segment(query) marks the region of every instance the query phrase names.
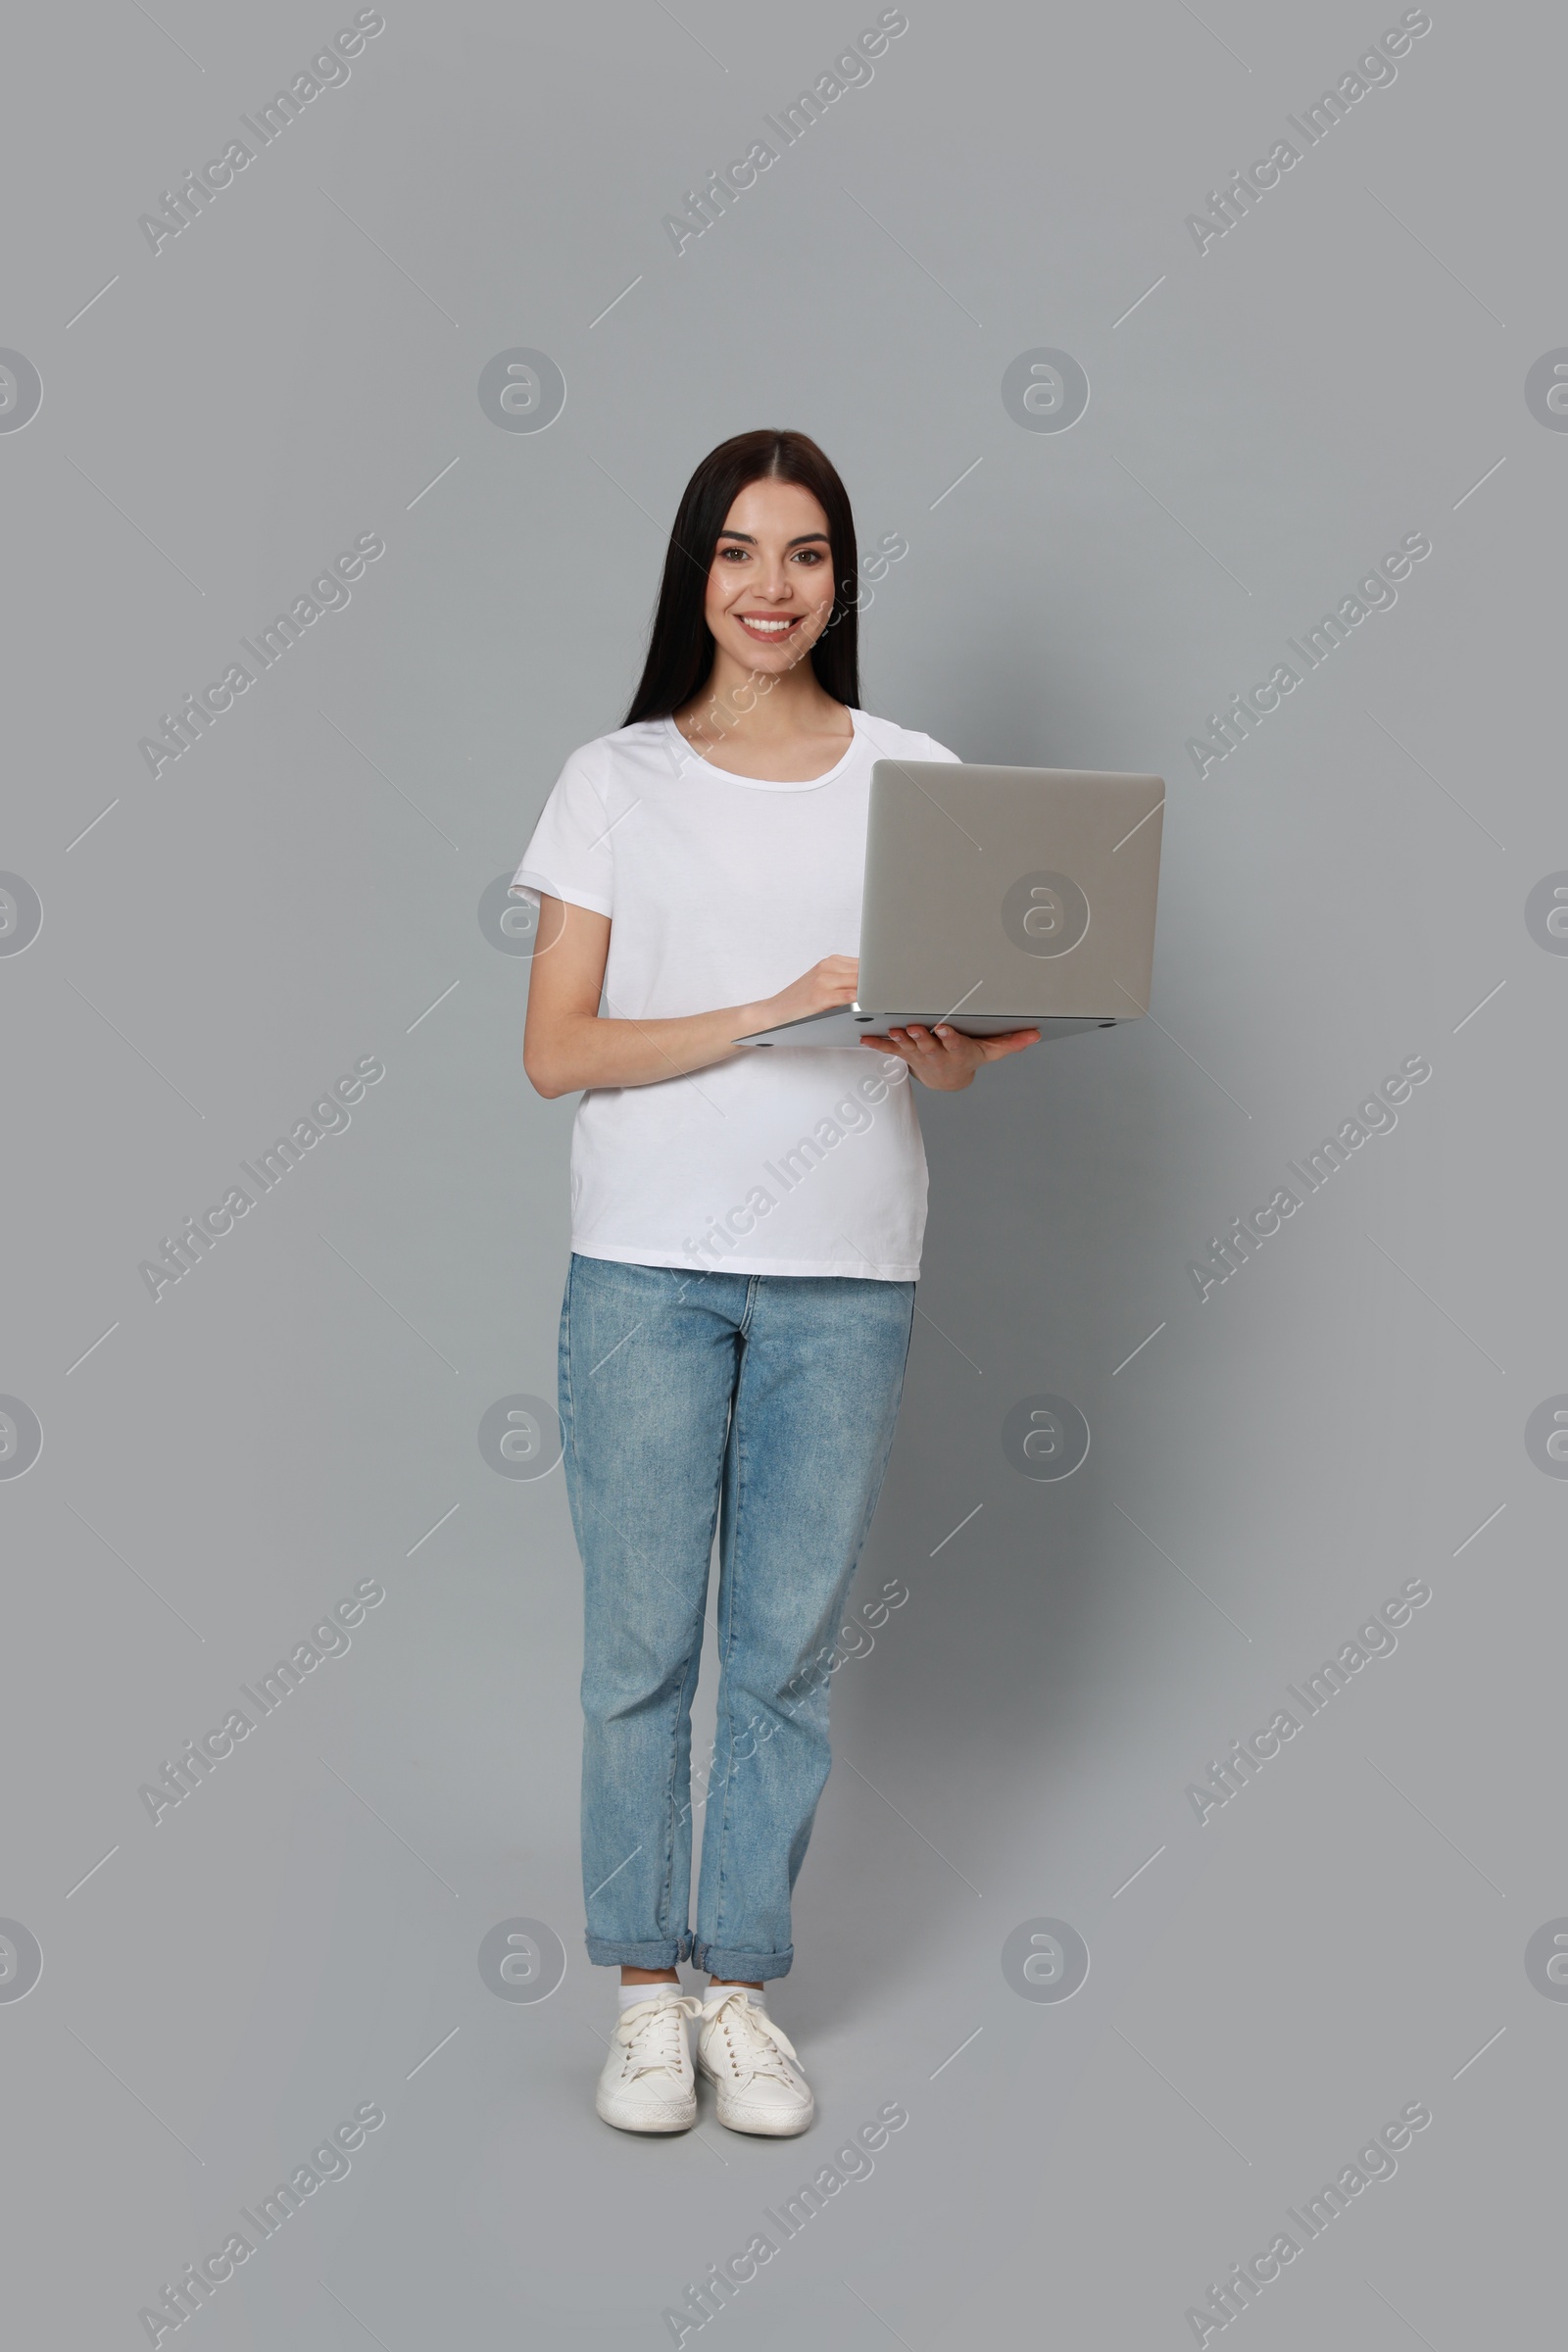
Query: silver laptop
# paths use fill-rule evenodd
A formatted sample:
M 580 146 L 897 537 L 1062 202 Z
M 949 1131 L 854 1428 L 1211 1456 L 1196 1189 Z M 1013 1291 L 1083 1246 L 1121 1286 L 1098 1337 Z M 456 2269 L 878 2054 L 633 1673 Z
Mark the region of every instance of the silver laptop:
M 1048 1039 L 1135 1018 L 1149 1007 L 1165 785 L 1159 776 L 879 760 L 872 767 L 857 1002 L 752 1035 L 742 1042 L 758 1047 L 846 1045 L 896 1026 L 943 1021 L 973 1036 L 1034 1026 Z

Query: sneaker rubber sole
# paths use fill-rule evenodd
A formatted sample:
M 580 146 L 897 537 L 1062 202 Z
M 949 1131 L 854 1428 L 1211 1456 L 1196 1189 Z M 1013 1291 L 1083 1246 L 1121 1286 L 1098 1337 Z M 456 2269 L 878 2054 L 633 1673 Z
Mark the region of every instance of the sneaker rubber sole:
M 748 2102 L 744 2097 L 733 2094 L 727 2082 L 698 2059 L 698 2074 L 714 2084 L 716 2093 L 716 2119 L 722 2127 L 745 2134 L 781 2137 L 798 2135 L 808 2130 L 814 2119 L 814 2096 L 810 2097 L 804 2108 L 780 2108 L 769 2102 Z
M 657 2107 L 629 2102 L 623 2104 L 601 2090 L 596 2096 L 596 2113 L 608 2124 L 620 2131 L 655 2135 L 671 2135 L 691 2129 L 698 2118 L 695 2088 L 688 2102 L 672 2100 L 662 2102 Z

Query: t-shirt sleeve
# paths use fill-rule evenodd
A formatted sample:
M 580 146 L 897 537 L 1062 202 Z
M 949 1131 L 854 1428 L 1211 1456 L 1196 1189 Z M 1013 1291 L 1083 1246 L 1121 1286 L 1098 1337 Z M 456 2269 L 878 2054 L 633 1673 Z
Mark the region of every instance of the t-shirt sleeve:
M 933 760 L 956 763 L 960 763 L 960 756 L 928 735 L 925 739 L 927 748 L 925 756 Z
M 541 892 L 610 917 L 613 914 L 614 862 L 611 820 L 596 783 L 589 755 L 580 750 L 570 756 L 550 795 L 508 891 L 537 906 Z

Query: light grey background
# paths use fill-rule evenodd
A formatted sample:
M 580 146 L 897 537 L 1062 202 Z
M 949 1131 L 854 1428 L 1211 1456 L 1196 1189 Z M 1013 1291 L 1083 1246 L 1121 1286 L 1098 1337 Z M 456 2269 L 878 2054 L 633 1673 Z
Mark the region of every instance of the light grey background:
M 1248 2314 L 1254 2348 L 1527 2342 L 1556 2309 L 1565 2011 L 1526 1979 L 1526 1940 L 1568 1909 L 1559 1808 L 1564 1487 L 1526 1455 L 1526 1417 L 1568 1385 L 1561 1230 L 1563 962 L 1526 931 L 1528 892 L 1568 863 L 1558 728 L 1565 439 L 1526 408 L 1526 371 L 1568 340 L 1558 241 L 1563 24 L 1547 7 L 1456 5 L 1240 225 L 1200 256 L 1184 220 L 1399 17 L 1365 6 L 909 7 L 908 30 L 719 223 L 677 256 L 661 223 L 878 13 L 625 4 L 556 13 L 388 0 L 385 31 L 192 225 L 154 256 L 137 222 L 354 13 L 160 4 L 40 11 L 11 30 L 1 172 L 12 232 L 0 338 L 39 370 L 43 407 L 0 445 L 9 737 L 0 863 L 39 894 L 42 931 L 1 966 L 9 1244 L 0 1383 L 40 1420 L 41 1457 L 0 1492 L 7 1595 L 3 1913 L 39 1939 L 42 1980 L 0 2017 L 12 2338 L 135 2345 L 139 2313 L 365 2100 L 388 2123 L 202 2311 L 207 2352 L 524 2341 L 629 2351 L 673 2340 L 661 2315 L 890 2099 L 910 2122 L 710 2327 L 736 2347 L 1193 2342 L 1185 2313 L 1409 2101 L 1435 2120 Z M 578 1574 L 561 1480 L 497 1477 L 475 1435 L 497 1398 L 552 1392 L 572 1103 L 535 1101 L 519 1064 L 527 965 L 480 932 L 480 895 L 517 857 L 566 752 L 619 722 L 680 486 L 714 441 L 761 422 L 806 428 L 843 468 L 863 538 L 907 537 L 863 624 L 864 703 L 979 760 L 1160 770 L 1170 779 L 1153 1012 L 922 1102 L 934 1195 L 917 1336 L 892 1472 L 856 1592 L 901 1576 L 911 1597 L 836 1683 L 837 1766 L 799 1892 L 797 1967 L 774 1998 L 817 2083 L 821 2121 L 804 2142 L 627 2141 L 591 2112 L 611 1986 L 583 1962 L 576 1848 Z M 1186 1262 L 1410 1054 L 1434 1075 L 1256 1258 L 1200 1305 Z M 1410 1577 L 1433 1600 L 1246 1792 L 1200 1827 L 1185 1789 Z M 189 753 L 152 779 L 136 744 L 363 531 L 387 553 Z M 1199 780 L 1185 741 L 1409 532 L 1434 552 L 1244 746 Z M 154 1302 L 136 1269 L 362 1054 L 387 1076 L 204 1262 Z M 137 1790 L 365 1577 L 387 1598 L 311 1681 L 155 1828 Z M 1009 1408 L 1037 1392 L 1072 1400 L 1093 1432 L 1085 1464 L 1059 1486 L 1017 1476 L 1000 1442 Z M 546 433 L 501 432 L 477 402 L 484 364 L 519 345 L 556 361 L 568 398 Z M 524 1916 L 561 1936 L 567 1974 L 542 2004 L 494 1998 L 475 1962 L 486 1933 Z M 1036 347 L 1073 355 L 1092 396 L 1070 432 L 1023 431 L 1002 404 L 1004 370 Z M 1065 2005 L 1018 1998 L 1001 1968 L 1008 1936 L 1049 1917 L 1085 1938 L 1089 1980 Z

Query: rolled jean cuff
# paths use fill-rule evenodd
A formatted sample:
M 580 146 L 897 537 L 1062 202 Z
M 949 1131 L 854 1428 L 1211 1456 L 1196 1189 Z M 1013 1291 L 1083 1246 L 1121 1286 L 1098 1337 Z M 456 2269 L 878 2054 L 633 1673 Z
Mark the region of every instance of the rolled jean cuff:
M 671 1968 L 689 1959 L 693 1949 L 693 1938 L 689 1929 L 676 1937 L 641 1942 L 619 1942 L 585 1933 L 585 1941 L 589 1962 L 594 1965 L 627 1965 L 649 1970 Z
M 781 1953 L 763 1953 L 707 1943 L 693 1938 L 690 1948 L 692 1967 L 723 1980 L 763 1982 L 786 1975 L 793 1964 L 793 1945 Z

